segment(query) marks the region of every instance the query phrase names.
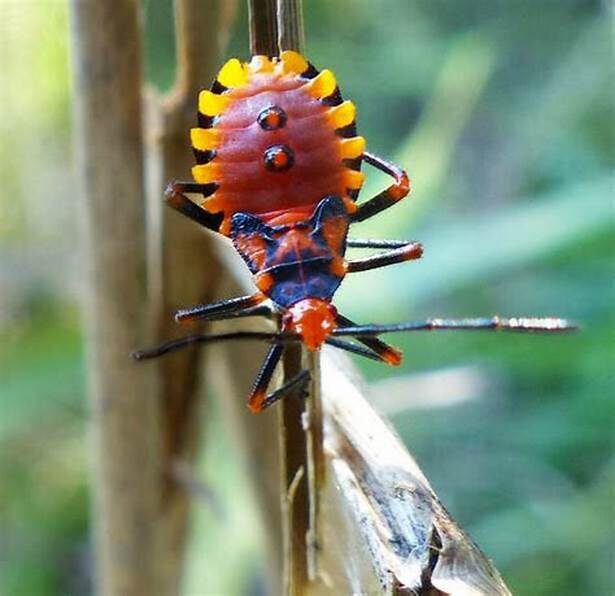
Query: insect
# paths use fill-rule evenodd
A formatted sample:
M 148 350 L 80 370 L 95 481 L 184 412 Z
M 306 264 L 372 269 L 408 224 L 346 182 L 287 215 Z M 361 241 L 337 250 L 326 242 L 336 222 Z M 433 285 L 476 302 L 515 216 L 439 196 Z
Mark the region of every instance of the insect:
M 194 182 L 172 181 L 165 193 L 167 204 L 201 226 L 230 238 L 252 274 L 257 291 L 253 294 L 178 311 L 174 316 L 177 321 L 215 320 L 278 313 L 282 320 L 280 333 L 242 332 L 213 335 L 193 335 L 132 354 L 137 360 L 152 358 L 195 342 L 241 338 L 264 339 L 272 343 L 249 396 L 248 407 L 256 413 L 308 382 L 309 372 L 303 371 L 274 392 L 267 393 L 275 369 L 282 356 L 284 341 L 300 341 L 312 351 L 326 344 L 393 365 L 401 364 L 402 353 L 376 337 L 385 332 L 430 329 L 505 329 L 521 331 L 559 331 L 568 329 L 567 321 L 551 318 L 431 320 L 397 325 L 357 325 L 339 313 L 330 301 L 346 275 L 420 258 L 424 249 L 415 241 L 362 240 L 347 238 L 350 225 L 373 217 L 403 199 L 410 193 L 410 181 L 404 170 L 367 150 L 364 138 L 356 134 L 356 110 L 352 102 L 344 100 L 331 70 L 319 71 L 299 53 L 284 50 L 279 57 L 254 56 L 248 64 L 233 58 L 224 64 L 210 89 L 201 91 L 198 102 L 198 126 L 190 131 L 196 163 L 192 170 Z M 376 168 L 392 178 L 392 185 L 365 202 L 356 203 L 364 178 L 363 163 Z M 371 257 L 346 260 L 346 248 L 385 249 Z M 185 195 L 195 193 L 204 197 L 200 207 Z M 354 337 L 353 343 L 339 337 Z

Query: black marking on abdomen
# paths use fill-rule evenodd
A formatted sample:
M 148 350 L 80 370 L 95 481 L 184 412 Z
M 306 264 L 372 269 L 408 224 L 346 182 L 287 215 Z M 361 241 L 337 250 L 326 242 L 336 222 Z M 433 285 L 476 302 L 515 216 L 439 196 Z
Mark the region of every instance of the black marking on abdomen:
M 195 158 L 196 164 L 203 165 L 209 163 L 216 155 L 216 150 L 200 150 L 193 147 L 193 151 Z

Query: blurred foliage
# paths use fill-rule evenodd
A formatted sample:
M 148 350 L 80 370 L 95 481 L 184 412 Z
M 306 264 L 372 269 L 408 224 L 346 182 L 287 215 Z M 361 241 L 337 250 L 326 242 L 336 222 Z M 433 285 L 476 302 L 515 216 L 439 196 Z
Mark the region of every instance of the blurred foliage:
M 344 93 L 359 106 L 359 128 L 373 150 L 394 157 L 411 171 L 416 193 L 388 214 L 362 225 L 356 235 L 420 238 L 426 245 L 423 261 L 351 278 L 340 293 L 339 305 L 350 316 L 382 322 L 433 315 L 558 314 L 581 320 L 583 332 L 566 337 L 460 334 L 399 336 L 391 339 L 406 350 L 405 373 L 476 364 L 498 380 L 486 396 L 444 408 L 414 410 L 408 395 L 408 409 L 393 421 L 448 507 L 494 560 L 516 594 L 604 594 L 613 586 L 615 463 L 613 455 L 613 377 L 614 366 L 612 172 L 614 154 L 612 41 L 608 29 L 610 5 L 593 0 L 562 0 L 558 2 L 406 0 L 315 0 L 305 4 L 309 56 L 316 65 L 334 68 Z M 76 204 L 70 161 L 68 17 L 64 2 L 0 4 L 0 98 L 4 115 L 0 132 L 0 594 L 85 594 L 89 586 L 84 388 L 79 322 L 75 312 L 80 276 L 74 253 Z M 223 517 L 198 504 L 188 584 L 189 594 L 257 593 L 262 590 L 257 517 L 237 454 L 214 412 L 201 470 L 224 504 Z M 173 79 L 174 50 L 171 3 L 147 0 L 144 4 L 148 79 L 160 90 L 168 89 Z M 235 29 L 229 54 L 247 56 L 245 9 Z M 394 371 L 360 362 L 370 380 L 387 376 Z M 373 173 L 365 195 L 386 181 Z

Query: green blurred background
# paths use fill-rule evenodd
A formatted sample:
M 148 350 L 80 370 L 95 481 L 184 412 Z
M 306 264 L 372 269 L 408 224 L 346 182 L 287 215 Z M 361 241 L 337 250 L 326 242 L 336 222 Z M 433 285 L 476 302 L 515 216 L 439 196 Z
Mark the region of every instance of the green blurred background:
M 428 316 L 555 314 L 582 321 L 583 331 L 574 336 L 534 337 L 499 334 L 419 334 L 391 338 L 406 351 L 405 367 L 398 371 L 358 362 L 371 382 L 374 402 L 387 412 L 447 506 L 495 562 L 515 594 L 600 594 L 613 593 L 615 472 L 613 448 L 614 289 L 613 182 L 614 149 L 612 5 L 596 0 L 335 0 L 305 1 L 308 56 L 317 66 L 333 68 L 345 95 L 358 104 L 360 129 L 372 150 L 395 159 L 409 169 L 415 188 L 413 197 L 357 230 L 360 236 L 415 238 L 426 244 L 424 260 L 353 277 L 340 292 L 338 304 L 347 315 L 363 321 L 391 322 Z M 85 594 L 90 590 L 85 386 L 78 304 L 80 282 L 72 160 L 68 12 L 66 2 L 0 2 L 0 376 L 0 593 L 10 595 Z M 208 435 L 202 474 L 226 506 L 224 520 L 205 507 L 197 507 L 186 591 L 190 594 L 258 594 L 263 589 L 258 520 L 241 467 L 224 430 L 214 425 Z M 168 89 L 173 77 L 174 58 L 172 8 L 169 2 L 145 1 L 147 77 L 160 90 Z M 246 17 L 243 5 L 231 39 L 230 55 L 247 56 Z M 386 182 L 372 174 L 364 196 Z

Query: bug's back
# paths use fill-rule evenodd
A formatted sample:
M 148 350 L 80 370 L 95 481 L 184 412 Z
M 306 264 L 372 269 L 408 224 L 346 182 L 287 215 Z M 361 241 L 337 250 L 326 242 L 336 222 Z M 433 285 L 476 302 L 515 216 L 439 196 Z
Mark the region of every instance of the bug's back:
M 363 181 L 363 174 L 358 171 L 365 144 L 363 138 L 354 136 L 355 109 L 352 103 L 341 99 L 333 74 L 326 70 L 319 73 L 303 58 L 293 52 L 284 52 L 278 60 L 256 55 L 248 65 L 233 59 L 223 67 L 211 91 L 203 91 L 199 97 L 200 127 L 192 130 L 192 141 L 198 165 L 193 168 L 193 176 L 199 184 L 217 184 L 217 189 L 202 205 L 209 213 L 223 212 L 225 217 L 220 231 L 228 235 L 231 215 L 238 212 L 255 214 L 272 225 L 307 219 L 323 197 L 334 195 L 342 198 L 350 212 L 354 207 L 353 201 Z

